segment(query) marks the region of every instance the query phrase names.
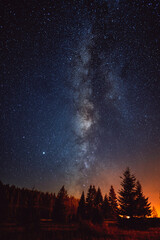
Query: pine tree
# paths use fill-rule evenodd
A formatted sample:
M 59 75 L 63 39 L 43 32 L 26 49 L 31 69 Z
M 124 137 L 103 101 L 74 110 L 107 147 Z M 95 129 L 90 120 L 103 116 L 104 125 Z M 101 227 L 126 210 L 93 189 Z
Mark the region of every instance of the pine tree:
M 117 218 L 118 214 L 118 206 L 116 194 L 114 190 L 113 186 L 111 186 L 109 194 L 109 201 L 111 209 L 111 215 L 113 219 Z
M 96 195 L 96 190 L 94 185 L 92 186 L 91 184 L 88 190 L 86 201 L 87 205 L 90 206 L 94 206 Z
M 67 212 L 66 203 L 68 199 L 68 195 L 66 190 L 65 189 L 63 185 L 59 192 L 56 199 L 55 204 L 55 208 L 54 215 L 53 217 L 54 221 L 61 223 L 65 223 L 67 220 Z
M 134 175 L 131 175 L 130 170 L 131 169 L 127 168 L 124 173 L 122 179 L 121 185 L 122 187 L 120 191 L 119 190 L 119 195 L 120 211 L 120 215 L 133 217 L 135 214 L 135 183 L 136 179 Z
M 85 197 L 84 192 L 83 190 L 79 203 L 78 210 L 77 211 L 77 215 L 78 219 L 85 219 L 86 215 L 86 208 Z
M 95 186 L 90 185 L 89 189 L 88 190 L 86 201 L 86 209 L 87 219 L 91 219 L 90 220 L 93 218 L 93 214 L 95 205 L 96 191 Z
M 93 213 L 92 222 L 94 223 L 98 223 L 98 224 L 103 222 L 104 216 L 103 218 L 103 213 L 102 208 L 103 198 L 101 193 L 101 189 L 99 187 L 98 189 L 95 196 L 94 204 L 93 209 Z
M 101 207 L 102 205 L 103 199 L 101 191 L 101 190 L 98 186 L 98 189 L 96 193 L 94 204 L 96 207 Z
M 151 207 L 149 201 L 148 203 L 148 198 L 145 198 L 145 196 L 143 194 L 141 185 L 139 181 L 137 181 L 136 186 L 136 190 L 135 194 L 136 194 L 135 204 L 136 210 L 136 216 L 140 217 L 144 217 L 152 215 L 151 214 Z
M 105 195 L 104 200 L 102 204 L 102 209 L 103 215 L 105 219 L 110 219 L 111 217 L 111 208 L 108 197 L 109 196 Z

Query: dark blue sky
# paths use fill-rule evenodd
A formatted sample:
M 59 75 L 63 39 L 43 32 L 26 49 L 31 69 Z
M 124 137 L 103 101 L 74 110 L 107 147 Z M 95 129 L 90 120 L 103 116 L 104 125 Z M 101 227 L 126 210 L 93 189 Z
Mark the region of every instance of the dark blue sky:
M 103 189 L 107 189 L 111 183 L 118 187 L 119 177 L 125 167 L 130 166 L 144 184 L 144 189 L 155 194 L 154 198 L 158 196 L 160 169 L 160 68 L 160 35 L 159 26 L 160 22 L 159 1 L 131 1 L 127 0 L 113 1 L 96 0 L 70 1 L 5 1 L 1 3 L 1 11 L 2 23 L 0 27 L 2 52 L 1 67 L 1 161 L 0 175 L 2 182 L 30 188 L 34 187 L 46 191 L 57 191 L 64 183 L 71 194 L 84 189 L 91 183 L 102 186 Z M 151 177 L 155 187 L 147 183 Z

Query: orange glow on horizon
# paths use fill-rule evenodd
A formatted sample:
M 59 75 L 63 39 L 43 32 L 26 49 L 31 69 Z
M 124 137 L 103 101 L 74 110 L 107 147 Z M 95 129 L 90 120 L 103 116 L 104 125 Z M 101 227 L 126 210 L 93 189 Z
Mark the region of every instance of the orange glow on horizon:
M 102 192 L 103 197 L 106 193 L 108 196 L 109 190 L 111 185 L 113 185 L 118 198 L 118 192 L 121 188 L 120 183 L 121 181 L 119 177 L 123 175 L 121 173 L 120 175 L 114 172 L 110 172 L 112 173 L 108 174 L 108 178 L 106 179 L 106 175 L 105 171 L 104 173 L 102 172 L 100 176 L 92 181 L 91 184 L 91 185 L 95 185 L 96 188 L 100 187 Z M 148 197 L 149 201 L 151 204 L 151 210 L 154 206 L 155 208 L 159 218 L 160 216 L 160 191 L 159 193 L 157 184 L 153 184 L 151 181 L 149 185 L 147 181 L 143 181 L 143 180 L 139 182 L 142 184 L 142 189 L 145 197 Z M 76 197 L 76 198 L 80 198 L 81 192 L 75 191 L 74 190 L 72 195 Z M 85 197 L 87 194 L 88 188 L 89 186 L 85 188 Z M 111 179 L 111 181 L 107 180 L 110 179 Z M 147 179 L 146 179 L 144 180 L 149 180 Z M 138 177 L 137 179 L 139 179 Z

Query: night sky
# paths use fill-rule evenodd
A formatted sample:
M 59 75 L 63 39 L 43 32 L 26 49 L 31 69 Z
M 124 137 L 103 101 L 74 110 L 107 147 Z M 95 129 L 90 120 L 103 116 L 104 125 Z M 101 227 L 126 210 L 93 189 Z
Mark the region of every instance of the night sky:
M 22 187 L 35 188 L 39 190 L 57 192 L 60 188 L 64 184 L 70 194 L 78 195 L 80 191 L 87 190 L 89 184 L 94 184 L 102 188 L 103 192 L 107 192 L 112 183 L 118 191 L 120 182 L 120 176 L 128 165 L 141 183 L 144 191 L 160 213 L 160 10 L 160 0 L 107 0 L 47 0 L 43 1 L 11 0 L 9 1 L 1 1 L 1 23 L 0 27 L 1 45 L 1 70 L 0 74 L 1 84 L 1 127 L 0 138 L 1 142 L 0 177 L 2 182 Z

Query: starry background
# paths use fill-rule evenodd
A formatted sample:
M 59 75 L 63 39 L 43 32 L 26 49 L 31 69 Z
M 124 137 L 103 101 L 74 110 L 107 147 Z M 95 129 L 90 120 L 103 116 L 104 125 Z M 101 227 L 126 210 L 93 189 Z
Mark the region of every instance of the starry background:
M 89 184 L 99 185 L 105 193 L 112 183 L 118 191 L 121 173 L 128 165 L 141 182 L 145 192 L 156 207 L 160 211 L 160 90 L 160 4 L 158 0 L 132 0 L 110 0 L 48 1 L 24 1 L 7 1 L 1 2 L 1 63 L 1 130 L 0 137 L 1 143 L 0 174 L 2 182 L 30 188 L 35 187 L 39 190 L 57 192 L 61 186 L 65 185 L 70 194 L 78 195 L 80 191 L 87 189 Z

